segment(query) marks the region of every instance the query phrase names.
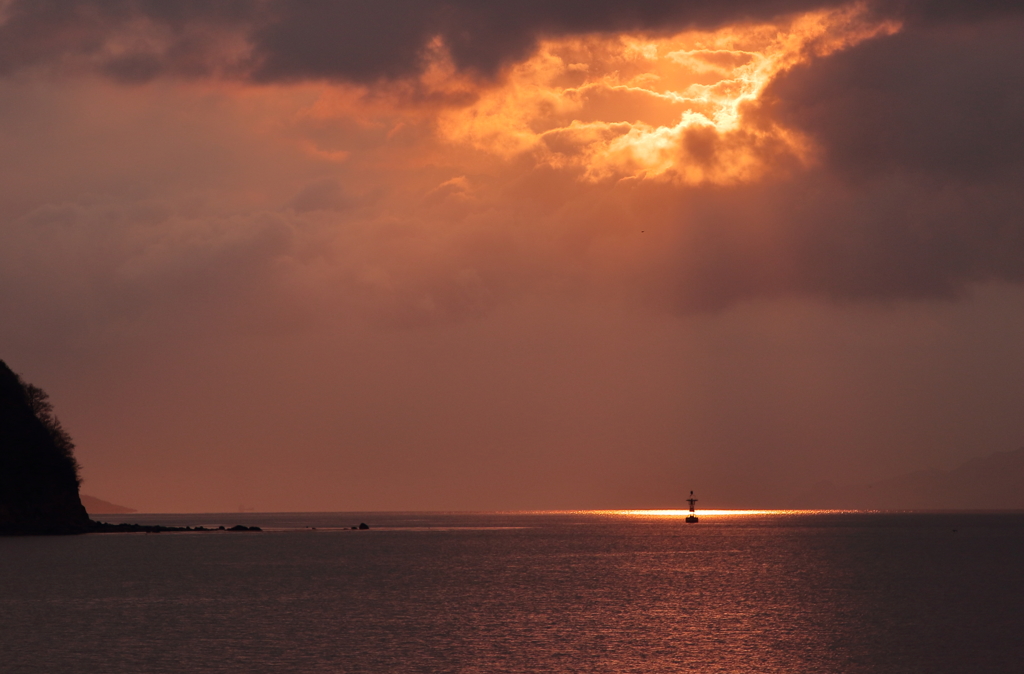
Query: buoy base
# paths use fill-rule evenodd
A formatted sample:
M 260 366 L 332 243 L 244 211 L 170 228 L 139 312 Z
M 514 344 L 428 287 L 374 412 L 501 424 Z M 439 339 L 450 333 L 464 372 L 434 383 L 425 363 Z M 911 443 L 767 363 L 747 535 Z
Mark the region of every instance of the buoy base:
M 685 521 L 688 523 L 696 523 L 699 521 L 697 517 L 693 515 L 691 515 L 687 517 Z

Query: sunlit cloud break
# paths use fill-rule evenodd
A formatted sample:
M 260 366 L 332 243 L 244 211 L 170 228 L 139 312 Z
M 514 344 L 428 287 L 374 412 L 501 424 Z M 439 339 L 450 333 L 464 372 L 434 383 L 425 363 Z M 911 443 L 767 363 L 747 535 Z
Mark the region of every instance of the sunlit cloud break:
M 810 141 L 801 134 L 770 121 L 752 121 L 745 113 L 777 75 L 811 58 L 824 56 L 876 36 L 891 35 L 901 28 L 896 20 L 872 20 L 864 4 L 805 13 L 772 23 L 731 26 L 714 31 L 689 31 L 666 37 L 623 34 L 597 34 L 544 39 L 530 58 L 511 67 L 501 85 L 485 90 L 472 105 L 443 111 L 437 123 L 443 138 L 508 158 L 529 153 L 542 165 L 578 170 L 584 180 L 657 177 L 686 184 L 732 184 L 755 180 L 787 160 L 805 164 L 813 158 Z M 438 74 L 456 72 L 444 63 L 445 51 L 436 43 L 423 81 L 451 92 L 457 85 Z

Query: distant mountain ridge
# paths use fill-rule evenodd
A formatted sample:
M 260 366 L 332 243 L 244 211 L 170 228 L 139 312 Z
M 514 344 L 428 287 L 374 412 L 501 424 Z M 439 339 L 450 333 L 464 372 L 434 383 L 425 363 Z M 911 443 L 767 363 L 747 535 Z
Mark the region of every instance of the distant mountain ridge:
M 824 482 L 815 485 L 792 502 L 791 507 L 799 509 L 831 509 L 928 510 L 949 509 L 1008 510 L 1024 509 L 1024 447 L 1014 451 L 999 452 L 969 461 L 949 471 L 931 470 L 918 471 L 863 485 L 846 485 Z
M 82 503 L 89 515 L 104 514 L 124 514 L 137 513 L 138 510 L 124 506 L 115 504 L 86 494 L 80 494 L 80 498 Z

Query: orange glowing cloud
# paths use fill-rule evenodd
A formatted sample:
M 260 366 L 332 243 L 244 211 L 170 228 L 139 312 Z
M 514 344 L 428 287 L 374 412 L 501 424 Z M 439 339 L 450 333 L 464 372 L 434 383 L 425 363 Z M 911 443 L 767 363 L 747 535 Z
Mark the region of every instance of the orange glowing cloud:
M 732 26 L 709 32 L 693 30 L 668 37 L 599 34 L 553 38 L 542 41 L 533 56 L 511 67 L 501 85 L 485 90 L 472 105 L 444 110 L 437 121 L 441 136 L 448 141 L 467 145 L 506 158 L 530 152 L 541 165 L 578 170 L 586 181 L 631 177 L 657 177 L 686 184 L 733 184 L 759 179 L 781 156 L 805 164 L 810 158 L 810 144 L 802 135 L 772 123 L 746 123 L 743 108 L 757 101 L 767 85 L 780 73 L 811 58 L 824 56 L 876 36 L 893 34 L 901 28 L 897 21 L 871 19 L 865 5 L 859 4 L 801 14 L 776 23 Z M 436 44 L 421 83 L 435 90 L 456 91 L 460 85 L 444 75 L 455 73 L 444 61 L 444 51 Z
M 304 152 L 337 163 L 374 146 L 378 161 L 402 166 L 449 166 L 456 174 L 474 172 L 470 165 L 503 163 L 514 158 L 529 158 L 531 165 L 563 170 L 585 182 L 643 178 L 684 185 L 737 185 L 813 163 L 816 145 L 804 134 L 754 111 L 767 86 L 784 71 L 875 37 L 891 35 L 902 29 L 899 20 L 875 18 L 863 2 L 790 16 L 767 23 L 730 25 L 713 31 L 688 31 L 669 36 L 619 33 L 578 34 L 544 38 L 527 58 L 508 66 L 495 83 L 486 84 L 455 65 L 440 35 L 426 45 L 417 76 L 368 84 L 310 82 L 242 87 L 252 96 L 295 101 L 299 107 L 284 125 L 292 125 L 301 137 Z M 337 130 L 344 127 L 363 129 L 360 140 Z

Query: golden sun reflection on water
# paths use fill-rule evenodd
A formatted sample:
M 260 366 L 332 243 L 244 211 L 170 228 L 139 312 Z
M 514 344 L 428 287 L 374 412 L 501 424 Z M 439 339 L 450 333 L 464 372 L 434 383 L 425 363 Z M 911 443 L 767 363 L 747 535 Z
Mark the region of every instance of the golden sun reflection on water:
M 735 509 L 729 510 L 721 509 L 697 509 L 694 514 L 698 516 L 737 516 L 770 515 L 817 514 L 829 513 L 854 512 L 843 510 L 804 510 L 782 509 L 747 510 Z M 587 511 L 597 514 L 628 516 L 659 517 L 685 517 L 691 514 L 689 510 L 683 509 L 663 509 L 659 510 L 615 510 Z

